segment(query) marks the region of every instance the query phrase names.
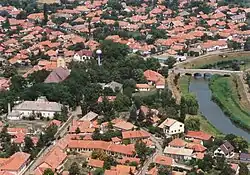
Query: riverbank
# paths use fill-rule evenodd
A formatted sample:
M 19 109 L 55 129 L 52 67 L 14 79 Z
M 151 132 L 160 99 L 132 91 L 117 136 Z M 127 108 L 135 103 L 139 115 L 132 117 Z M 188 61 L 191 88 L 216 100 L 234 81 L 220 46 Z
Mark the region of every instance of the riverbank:
M 212 92 L 212 100 L 217 103 L 223 111 L 230 119 L 235 125 L 244 129 L 248 131 L 250 131 L 250 123 L 249 104 L 243 99 L 247 98 L 242 93 L 242 90 L 238 89 L 241 88 L 241 84 L 240 87 L 237 80 L 237 77 L 233 76 L 229 77 L 213 76 L 209 82 L 209 86 Z
M 210 65 L 215 64 L 221 61 L 225 61 L 234 60 L 236 59 L 241 61 L 248 60 L 250 61 L 250 51 L 242 51 L 238 52 L 231 52 L 218 54 L 214 54 L 201 56 L 191 60 L 192 61 L 188 61 L 178 64 L 178 67 L 185 68 L 198 68 L 203 67 L 207 65 Z M 249 65 L 246 65 L 246 68 L 250 67 L 250 63 Z M 223 58 L 222 56 L 223 54 Z
M 215 136 L 219 136 L 223 134 L 222 133 L 208 121 L 205 117 L 200 114 L 196 115 L 187 115 L 186 118 L 190 118 L 190 117 L 199 119 L 200 123 L 200 130 L 204 131 L 205 132 Z M 185 94 L 189 93 L 189 89 L 190 81 L 192 77 L 184 75 L 186 76 L 180 76 L 178 83 L 180 91 L 180 93 L 184 95 Z

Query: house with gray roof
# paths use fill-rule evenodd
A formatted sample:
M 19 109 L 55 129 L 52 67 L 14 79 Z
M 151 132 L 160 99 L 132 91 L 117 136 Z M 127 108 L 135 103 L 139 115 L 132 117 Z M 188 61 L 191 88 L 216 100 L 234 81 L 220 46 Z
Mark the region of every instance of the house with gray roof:
M 120 83 L 113 81 L 109 83 L 104 85 L 103 88 L 103 89 L 107 88 L 111 88 L 113 91 L 114 92 L 118 91 L 122 91 L 122 89 L 123 85 Z
M 47 83 L 58 83 L 63 81 L 70 75 L 70 71 L 66 68 L 60 67 L 58 67 L 52 71 L 45 80 L 44 82 Z
M 47 97 L 41 97 L 34 101 L 24 101 L 17 105 L 13 107 L 12 111 L 8 114 L 7 118 L 10 120 L 19 120 L 23 118 L 24 117 L 28 117 L 32 115 L 33 114 L 39 114 L 44 117 L 52 119 L 53 118 L 55 113 L 59 113 L 61 112 L 62 104 L 55 102 L 50 102 L 45 98 Z

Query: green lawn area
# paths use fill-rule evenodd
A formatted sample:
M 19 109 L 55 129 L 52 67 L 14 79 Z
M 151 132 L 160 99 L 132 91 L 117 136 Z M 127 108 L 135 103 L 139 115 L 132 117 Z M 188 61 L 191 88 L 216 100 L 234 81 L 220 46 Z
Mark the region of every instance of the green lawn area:
M 181 76 L 179 79 L 179 83 L 178 81 L 180 89 L 180 90 L 182 94 L 186 94 L 189 93 L 189 86 L 190 78 L 192 77 L 185 75 Z
M 236 84 L 233 77 L 229 77 L 213 76 L 210 82 L 210 88 L 213 94 L 213 99 L 221 108 L 232 121 L 236 123 L 236 125 L 240 126 L 248 130 L 250 130 L 250 117 L 249 108 L 247 109 L 245 105 L 244 107 L 241 103 L 241 96 L 237 89 Z

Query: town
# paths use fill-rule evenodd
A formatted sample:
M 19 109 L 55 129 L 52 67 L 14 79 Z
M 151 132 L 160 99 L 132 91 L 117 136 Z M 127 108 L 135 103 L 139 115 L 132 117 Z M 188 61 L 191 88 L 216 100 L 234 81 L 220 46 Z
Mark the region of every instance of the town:
M 87 174 L 96 175 L 248 175 L 250 170 L 250 151 L 249 147 L 250 137 L 250 90 L 250 3 L 242 0 L 208 0 L 204 1 L 172 0 L 129 0 L 123 1 L 113 0 L 0 0 L 0 151 L 0 175 L 83 175 Z

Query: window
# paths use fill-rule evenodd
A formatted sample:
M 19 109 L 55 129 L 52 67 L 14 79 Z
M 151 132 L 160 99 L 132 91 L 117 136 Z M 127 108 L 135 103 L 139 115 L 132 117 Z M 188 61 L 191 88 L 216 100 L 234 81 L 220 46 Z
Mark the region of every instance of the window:
M 179 126 L 182 127 L 182 125 Z

